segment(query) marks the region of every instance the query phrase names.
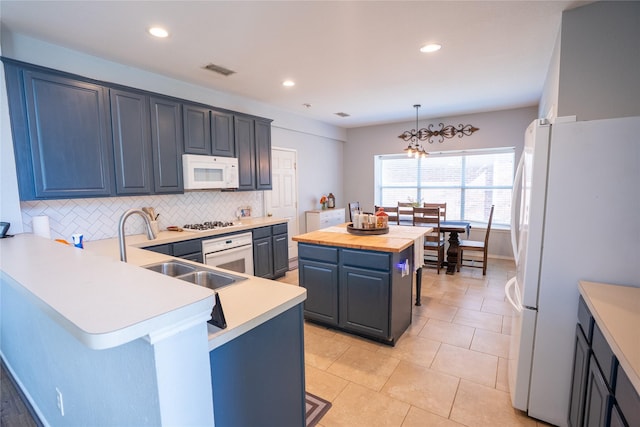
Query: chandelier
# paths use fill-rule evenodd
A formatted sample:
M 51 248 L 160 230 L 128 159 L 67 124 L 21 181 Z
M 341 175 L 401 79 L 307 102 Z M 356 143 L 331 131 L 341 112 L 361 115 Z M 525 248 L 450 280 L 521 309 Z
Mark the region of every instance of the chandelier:
M 419 103 L 412 106 L 416 109 L 416 127 L 410 131 L 406 131 L 397 137 L 409 142 L 408 146 L 404 149 L 408 157 L 425 158 L 428 154 L 421 143 L 421 141 L 427 141 L 430 145 L 435 142 L 434 138 L 437 138 L 437 142 L 442 143 L 446 137 L 448 139 L 457 135 L 460 139 L 463 136 L 469 136 L 480 129 L 471 125 L 458 125 L 458 128 L 451 125 L 446 126 L 442 123 L 439 124 L 440 129 L 433 129 L 432 123 L 426 128 L 418 129 L 418 111 L 421 106 Z
M 423 158 L 427 157 L 428 154 L 419 141 L 423 140 L 422 134 L 425 129 L 418 129 L 418 111 L 421 106 L 420 104 L 416 104 L 412 106 L 416 109 L 416 127 L 410 131 L 406 131 L 401 135 L 399 137 L 409 142 L 408 146 L 404 150 L 407 154 L 408 157 Z

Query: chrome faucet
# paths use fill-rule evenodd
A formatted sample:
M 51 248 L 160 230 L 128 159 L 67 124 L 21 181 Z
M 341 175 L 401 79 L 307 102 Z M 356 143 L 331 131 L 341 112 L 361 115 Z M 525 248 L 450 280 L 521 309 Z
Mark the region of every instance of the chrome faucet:
M 121 261 L 126 262 L 127 260 L 126 252 L 125 235 L 124 227 L 126 219 L 133 214 L 137 214 L 141 216 L 144 220 L 146 225 L 147 231 L 147 236 L 150 241 L 156 238 L 156 236 L 151 227 L 149 216 L 144 212 L 140 209 L 130 209 L 123 213 L 119 221 L 119 228 L 118 232 L 120 253 L 120 257 Z

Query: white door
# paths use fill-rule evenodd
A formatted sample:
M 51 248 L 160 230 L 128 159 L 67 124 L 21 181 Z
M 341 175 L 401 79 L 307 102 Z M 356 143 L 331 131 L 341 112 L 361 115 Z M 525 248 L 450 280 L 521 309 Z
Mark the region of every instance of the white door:
M 298 257 L 297 246 L 291 237 L 298 234 L 298 215 L 297 208 L 298 204 L 297 195 L 297 173 L 296 169 L 297 159 L 297 151 L 288 149 L 272 147 L 272 191 L 265 191 L 265 211 L 267 215 L 272 215 L 276 217 L 288 219 L 289 259 L 294 259 Z

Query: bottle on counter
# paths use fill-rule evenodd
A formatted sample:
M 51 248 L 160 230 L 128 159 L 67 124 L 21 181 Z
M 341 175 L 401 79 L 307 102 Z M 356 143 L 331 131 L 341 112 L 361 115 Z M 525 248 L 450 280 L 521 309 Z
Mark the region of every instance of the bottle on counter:
M 335 196 L 331 193 L 329 193 L 327 203 L 328 208 L 335 208 Z
M 375 213 L 376 219 L 376 228 L 384 228 L 388 227 L 388 216 L 382 207 L 379 207 L 377 212 Z

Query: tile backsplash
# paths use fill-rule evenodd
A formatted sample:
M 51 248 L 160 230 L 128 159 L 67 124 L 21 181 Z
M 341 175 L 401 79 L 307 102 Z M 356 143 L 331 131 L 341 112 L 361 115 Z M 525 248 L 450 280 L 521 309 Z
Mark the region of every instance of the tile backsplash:
M 85 241 L 116 237 L 120 216 L 130 208 L 153 207 L 159 215 L 158 221 L 161 231 L 172 225 L 181 226 L 188 223 L 200 223 L 206 221 L 228 221 L 236 219 L 239 208 L 251 207 L 251 216 L 256 217 L 263 216 L 263 191 L 240 192 L 196 191 L 183 194 L 102 198 L 31 201 L 20 202 L 24 231 L 32 233 L 32 217 L 42 215 L 48 215 L 52 239 L 64 239 L 71 242 L 71 234 L 82 233 Z M 139 234 L 144 232 L 144 221 L 135 214 L 127 219 L 125 234 Z

